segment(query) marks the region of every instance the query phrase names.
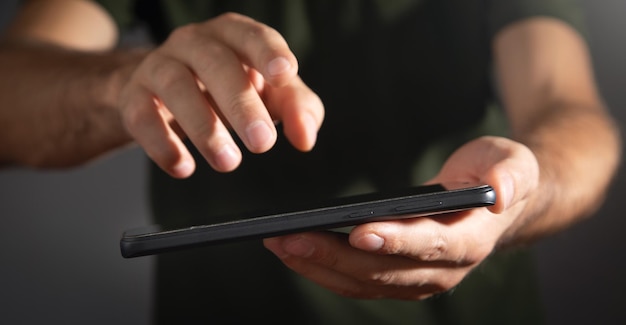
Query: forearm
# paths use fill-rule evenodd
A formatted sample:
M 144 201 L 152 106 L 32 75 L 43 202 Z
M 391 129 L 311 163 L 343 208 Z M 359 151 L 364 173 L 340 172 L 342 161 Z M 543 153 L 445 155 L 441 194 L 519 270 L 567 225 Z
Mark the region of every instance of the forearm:
M 527 146 L 533 152 L 539 167 L 538 185 L 517 208 L 520 212 L 512 225 L 499 241 L 501 246 L 520 244 L 554 233 L 591 214 L 601 203 L 619 162 L 621 147 L 619 133 L 606 109 L 595 85 L 592 66 L 585 41 L 574 29 L 558 20 L 546 18 L 533 18 L 508 26 L 495 37 L 494 50 L 501 93 L 509 118 L 513 138 Z
M 34 43 L 13 42 L 0 45 L 0 87 L 2 94 L 0 101 L 0 165 L 20 165 L 38 167 L 64 167 L 79 164 L 129 142 L 130 138 L 125 131 L 116 107 L 119 88 L 130 73 L 130 68 L 142 55 L 137 53 L 91 53 L 66 50 L 52 46 Z
M 619 133 L 613 121 L 599 103 L 564 103 L 552 103 L 549 109 L 542 110 L 544 114 L 538 116 L 530 123 L 528 128 L 514 130 L 514 138 L 528 146 L 536 156 L 540 167 L 539 187 L 529 199 L 527 205 L 522 214 L 502 238 L 501 245 L 505 246 L 525 243 L 549 235 L 565 228 L 594 212 L 602 202 L 619 163 L 621 146 Z

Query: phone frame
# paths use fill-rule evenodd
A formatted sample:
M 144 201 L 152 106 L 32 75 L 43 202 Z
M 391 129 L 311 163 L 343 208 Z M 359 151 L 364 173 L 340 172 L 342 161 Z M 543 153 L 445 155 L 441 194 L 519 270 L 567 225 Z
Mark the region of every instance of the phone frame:
M 412 187 L 398 191 L 371 193 L 335 199 L 317 204 L 310 204 L 306 207 L 287 209 L 277 212 L 259 215 L 255 217 L 211 224 L 207 224 L 168 230 L 164 230 L 157 225 L 131 230 L 124 232 L 120 241 L 121 256 L 128 258 L 150 255 L 199 246 L 225 243 L 233 241 L 264 238 L 298 232 L 331 229 L 361 224 L 375 221 L 419 217 L 493 205 L 496 201 L 496 194 L 491 186 L 484 184 L 456 183 L 446 183 Z

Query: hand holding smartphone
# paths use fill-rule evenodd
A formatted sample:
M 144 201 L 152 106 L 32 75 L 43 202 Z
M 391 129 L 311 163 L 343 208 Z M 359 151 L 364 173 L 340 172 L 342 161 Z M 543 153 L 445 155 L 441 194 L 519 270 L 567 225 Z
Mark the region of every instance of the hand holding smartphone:
M 156 225 L 124 232 L 120 241 L 122 257 L 129 258 L 162 253 L 175 250 L 256 238 L 265 238 L 292 233 L 316 230 L 323 230 L 356 225 L 376 221 L 418 217 L 488 206 L 496 203 L 496 196 L 493 188 L 485 184 L 455 183 L 446 183 L 413 187 L 397 191 L 372 193 L 340 198 L 321 202 L 314 202 L 296 207 L 285 207 L 273 212 L 260 213 L 250 218 L 221 223 L 198 225 L 176 229 L 163 229 Z

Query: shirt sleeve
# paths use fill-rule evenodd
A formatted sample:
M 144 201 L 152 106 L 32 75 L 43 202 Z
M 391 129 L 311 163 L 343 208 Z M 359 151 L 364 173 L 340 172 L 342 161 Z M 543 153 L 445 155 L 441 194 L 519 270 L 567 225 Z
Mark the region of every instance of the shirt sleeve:
M 122 30 L 129 28 L 132 26 L 136 19 L 134 13 L 135 0 L 97 0 L 96 2 L 102 6 L 111 16 L 114 20 L 118 27 Z
M 546 17 L 558 19 L 573 27 L 576 30 L 586 39 L 588 38 L 588 33 L 585 26 L 583 12 L 579 0 L 490 0 L 488 3 L 488 26 L 491 38 L 492 38 L 501 30 L 509 24 L 525 19 L 535 17 Z

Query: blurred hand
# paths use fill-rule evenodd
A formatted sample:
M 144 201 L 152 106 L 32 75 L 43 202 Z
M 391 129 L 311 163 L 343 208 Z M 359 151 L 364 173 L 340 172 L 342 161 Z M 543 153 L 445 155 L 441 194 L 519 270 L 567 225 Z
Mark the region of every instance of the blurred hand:
M 313 147 L 324 114 L 322 102 L 298 77 L 296 59 L 279 33 L 269 27 L 244 16 L 230 13 L 202 23 L 185 26 L 175 30 L 164 44 L 147 55 L 135 69 L 123 87 L 120 98 L 121 115 L 126 129 L 152 160 L 172 176 L 182 178 L 189 176 L 195 170 L 195 162 L 181 140 L 186 136 L 215 170 L 226 172 L 235 169 L 241 161 L 241 153 L 229 131 L 231 126 L 250 152 L 261 153 L 270 149 L 276 140 L 275 120 L 282 123 L 288 140 L 299 150 L 306 151 Z
M 440 172 L 430 183 L 450 181 L 480 181 L 495 187 L 498 201 L 495 206 L 437 216 L 370 223 L 358 226 L 348 235 L 330 232 L 313 232 L 266 239 L 264 244 L 290 268 L 324 287 L 344 296 L 360 298 L 387 298 L 419 300 L 453 288 L 475 267 L 487 257 L 525 209 L 529 196 L 537 188 L 539 175 L 537 161 L 531 151 L 521 144 L 504 138 L 483 137 L 466 144 L 457 150 L 448 160 Z

